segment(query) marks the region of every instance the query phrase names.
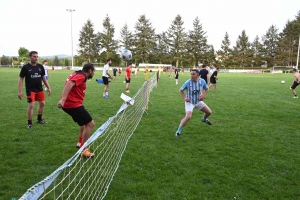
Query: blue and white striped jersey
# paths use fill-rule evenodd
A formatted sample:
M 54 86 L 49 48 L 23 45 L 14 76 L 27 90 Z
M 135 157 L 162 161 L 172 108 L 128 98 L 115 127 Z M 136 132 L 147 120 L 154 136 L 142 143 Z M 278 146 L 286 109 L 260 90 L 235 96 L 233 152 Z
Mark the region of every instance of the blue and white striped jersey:
M 206 90 L 208 87 L 204 79 L 200 78 L 199 78 L 197 82 L 195 82 L 191 79 L 187 80 L 182 86 L 181 89 L 182 91 L 186 90 L 186 96 L 192 100 L 190 102 L 193 104 L 197 104 L 199 101 L 199 97 L 201 94 L 202 93 L 202 89 Z

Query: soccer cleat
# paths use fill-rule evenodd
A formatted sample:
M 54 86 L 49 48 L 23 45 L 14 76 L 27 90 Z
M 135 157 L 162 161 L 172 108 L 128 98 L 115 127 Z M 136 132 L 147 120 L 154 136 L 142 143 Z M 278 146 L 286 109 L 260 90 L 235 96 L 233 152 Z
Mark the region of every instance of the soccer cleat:
M 208 124 L 208 125 L 212 125 L 212 121 L 211 123 L 208 119 L 204 120 L 202 118 L 202 122 L 204 122 Z
M 125 91 L 128 93 L 130 93 L 130 91 L 128 90 Z
M 294 96 L 293 98 L 298 98 L 298 96 Z
M 27 128 L 30 129 L 32 129 L 32 124 L 28 124 Z
M 179 134 L 181 133 L 177 132 L 176 131 L 175 136 L 179 137 L 181 135 Z
M 102 97 L 104 98 L 108 98 L 110 97 L 106 95 L 104 96 Z
M 79 141 L 76 145 L 76 148 L 80 148 L 81 144 Z
M 96 156 L 95 155 L 95 154 L 90 152 L 89 150 L 90 149 L 86 147 L 81 154 L 82 157 L 88 157 L 88 158 Z
M 42 124 L 47 124 L 47 122 L 43 119 L 41 120 L 37 120 L 37 123 Z

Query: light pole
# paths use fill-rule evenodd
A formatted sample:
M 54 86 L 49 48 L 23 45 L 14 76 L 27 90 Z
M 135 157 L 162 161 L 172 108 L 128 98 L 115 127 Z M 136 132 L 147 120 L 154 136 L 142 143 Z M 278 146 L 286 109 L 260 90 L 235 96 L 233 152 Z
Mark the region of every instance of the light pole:
M 73 9 L 66 9 L 67 11 L 71 13 L 71 39 L 72 53 L 72 62 L 71 60 L 72 64 L 72 68 L 70 69 L 73 69 L 73 41 L 72 26 L 72 12 L 76 11 Z

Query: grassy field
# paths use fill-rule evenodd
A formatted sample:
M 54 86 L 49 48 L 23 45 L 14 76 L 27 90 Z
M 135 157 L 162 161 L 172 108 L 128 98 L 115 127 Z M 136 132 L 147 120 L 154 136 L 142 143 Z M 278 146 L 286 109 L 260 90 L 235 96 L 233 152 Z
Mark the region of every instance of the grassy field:
M 300 199 L 300 146 L 299 119 L 300 99 L 293 99 L 289 87 L 293 80 L 293 74 L 220 74 L 217 91 L 211 90 L 204 102 L 212 109 L 213 113 L 210 119 L 214 125 L 210 126 L 201 122 L 201 114 L 195 111 L 191 120 L 183 130 L 179 139 L 174 135 L 180 121 L 185 115 L 183 100 L 178 91 L 182 83 L 189 78 L 189 73 L 179 74 L 179 85 L 175 85 L 175 80 L 168 77 L 168 74 L 162 74 L 158 86 L 151 93 L 149 109 L 143 118 L 129 142 L 119 167 L 105 199 L 260 199 Z M 27 130 L 26 110 L 27 106 L 26 99 L 19 100 L 17 86 L 19 69 L 0 69 L 0 91 L 1 95 L 0 128 L 1 132 L 0 137 L 0 199 L 19 198 L 30 187 L 54 171 L 77 151 L 75 147 L 77 141 L 78 127 L 67 114 L 57 108 L 56 105 L 59 100 L 65 80 L 72 71 L 55 71 L 51 73 L 50 82 L 53 94 L 47 98 L 43 117 L 48 122 L 47 126 L 34 123 L 33 130 Z M 95 130 L 102 125 L 107 119 L 116 113 L 123 101 L 118 97 L 126 89 L 122 77 L 117 77 L 117 81 L 110 84 L 110 99 L 102 99 L 103 86 L 96 83 L 95 78 L 102 76 L 102 72 L 96 72 L 94 79 L 89 81 L 84 104 L 96 122 Z M 132 78 L 131 93 L 134 94 L 141 86 L 144 80 L 141 72 L 138 78 Z M 287 84 L 280 84 L 280 80 L 285 80 Z M 35 121 L 37 104 L 34 111 Z

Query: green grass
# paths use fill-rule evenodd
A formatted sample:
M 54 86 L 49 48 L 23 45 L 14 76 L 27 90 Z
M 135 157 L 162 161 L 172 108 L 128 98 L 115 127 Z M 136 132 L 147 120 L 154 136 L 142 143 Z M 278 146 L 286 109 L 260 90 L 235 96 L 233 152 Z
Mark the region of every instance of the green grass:
M 105 199 L 264 199 L 300 199 L 300 172 L 299 121 L 300 99 L 293 99 L 289 87 L 293 80 L 293 74 L 219 74 L 217 93 L 212 90 L 208 93 L 205 103 L 212 109 L 213 113 L 209 119 L 214 123 L 211 127 L 201 122 L 201 114 L 194 110 L 192 118 L 183 130 L 180 138 L 175 137 L 175 133 L 180 121 L 185 115 L 183 100 L 178 91 L 182 83 L 189 78 L 188 72 L 179 76 L 180 85 L 175 85 L 175 80 L 168 77 L 167 73 L 162 75 L 157 88 L 152 91 L 150 98 L 151 103 L 147 111 L 129 142 L 118 169 Z M 75 147 L 78 133 L 78 127 L 67 114 L 56 108 L 65 80 L 71 71 L 55 71 L 51 73 L 50 83 L 54 94 L 47 97 L 44 118 L 48 121 L 47 125 L 34 124 L 34 130 L 26 130 L 27 121 L 26 114 L 27 103 L 25 99 L 20 101 L 17 97 L 17 86 L 19 70 L 15 69 L 0 69 L 0 89 L 2 105 L 0 115 L 1 124 L 0 159 L 0 199 L 10 199 L 14 197 L 20 197 L 29 187 L 45 178 L 62 164 L 77 151 Z M 95 130 L 116 113 L 123 101 L 118 97 L 125 89 L 123 78 L 117 76 L 117 81 L 110 84 L 110 99 L 102 99 L 103 85 L 99 85 L 93 80 L 89 81 L 84 104 L 86 108 L 91 114 L 96 123 Z M 142 85 L 144 79 L 141 71 L 137 79 L 133 78 L 130 91 L 134 94 Z M 101 77 L 102 72 L 97 72 L 95 77 Z M 287 84 L 280 84 L 280 80 L 285 80 Z M 36 117 L 36 106 L 34 112 L 34 120 Z

